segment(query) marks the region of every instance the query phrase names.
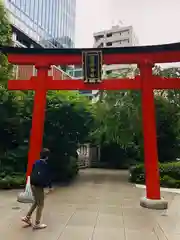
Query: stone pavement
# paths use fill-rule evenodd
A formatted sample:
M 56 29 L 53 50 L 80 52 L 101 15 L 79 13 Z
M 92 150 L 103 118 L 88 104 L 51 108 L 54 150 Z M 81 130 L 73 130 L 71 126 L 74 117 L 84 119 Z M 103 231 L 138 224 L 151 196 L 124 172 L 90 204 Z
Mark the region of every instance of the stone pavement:
M 19 218 L 25 214 L 29 206 L 28 204 L 22 204 L 16 202 L 17 191 L 1 191 L 0 196 L 0 239 L 13 240 L 37 240 L 41 239 L 46 240 L 137 240 L 168 240 L 166 239 L 175 240 L 180 239 L 180 195 L 172 193 L 163 193 L 163 195 L 169 202 L 169 207 L 168 216 L 162 216 L 162 211 L 144 209 L 139 206 L 139 199 L 144 193 L 144 189 L 139 189 L 127 182 L 127 173 L 122 171 L 88 169 L 81 171 L 79 176 L 75 183 L 67 187 L 61 187 L 57 189 L 46 198 L 44 214 L 43 218 L 44 222 L 48 224 L 48 228 L 44 230 L 34 231 L 30 228 L 24 228 Z

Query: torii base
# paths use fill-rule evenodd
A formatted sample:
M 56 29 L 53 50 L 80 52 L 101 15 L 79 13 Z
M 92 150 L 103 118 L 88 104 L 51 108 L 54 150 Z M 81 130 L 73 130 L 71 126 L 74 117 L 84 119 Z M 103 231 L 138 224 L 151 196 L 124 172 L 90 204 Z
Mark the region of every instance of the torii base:
M 28 176 L 27 181 L 26 187 L 24 192 L 19 193 L 18 198 L 17 196 L 17 201 L 21 203 L 33 203 L 34 201 L 34 199 L 32 193 L 30 182 L 30 176 L 29 178 Z
M 145 208 L 159 210 L 164 210 L 168 209 L 168 201 L 164 200 L 163 198 L 159 200 L 157 200 L 147 199 L 146 197 L 142 197 L 140 200 L 140 206 Z

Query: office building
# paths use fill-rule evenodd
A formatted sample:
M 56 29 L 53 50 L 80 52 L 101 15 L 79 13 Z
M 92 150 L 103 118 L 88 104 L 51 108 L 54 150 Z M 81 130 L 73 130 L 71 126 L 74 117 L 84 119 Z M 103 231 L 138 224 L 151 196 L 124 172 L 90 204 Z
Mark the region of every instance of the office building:
M 72 67 L 68 69 L 67 73 L 71 76 L 73 77 L 71 78 L 75 80 L 78 79 L 82 79 L 83 75 L 83 73 L 82 66 L 72 66 Z M 79 93 L 89 98 L 89 99 L 93 99 L 97 91 L 87 90 L 80 90 Z
M 65 47 L 69 48 L 74 47 L 75 31 L 75 26 L 76 4 L 76 0 L 4 0 L 5 6 L 7 8 L 13 27 L 17 29 L 25 34 L 35 42 L 38 43 L 44 47 Z
M 69 67 L 68 71 L 67 69 L 68 74 L 72 76 L 73 78 L 77 79 L 81 79 L 83 74 L 82 66 L 71 66 L 73 67 Z
M 67 47 L 69 48 L 74 46 L 75 24 L 75 16 L 76 0 L 3 0 L 4 4 L 7 10 L 7 12 L 10 18 L 12 29 L 13 34 L 12 38 L 14 46 L 19 47 L 31 47 L 42 48 L 47 47 L 51 48 L 62 47 Z M 16 79 L 28 79 L 32 76 L 36 75 L 36 71 L 34 66 L 28 66 L 25 65 L 21 66 L 16 66 L 14 69 Z M 52 68 L 49 72 L 49 75 L 53 77 L 53 79 L 70 79 L 71 77 L 65 72 L 57 66 L 52 66 Z
M 127 27 L 117 25 L 116 26 L 112 26 L 112 28 L 108 30 L 106 30 L 99 32 L 94 33 L 94 48 L 117 47 L 127 47 L 134 46 L 138 45 L 138 40 L 135 34 L 132 26 L 125 26 Z M 113 65 L 109 65 L 103 66 L 104 73 L 107 74 L 114 72 L 119 72 L 124 70 L 122 69 L 126 69 L 130 66 L 128 65 L 119 65 L 115 64 Z

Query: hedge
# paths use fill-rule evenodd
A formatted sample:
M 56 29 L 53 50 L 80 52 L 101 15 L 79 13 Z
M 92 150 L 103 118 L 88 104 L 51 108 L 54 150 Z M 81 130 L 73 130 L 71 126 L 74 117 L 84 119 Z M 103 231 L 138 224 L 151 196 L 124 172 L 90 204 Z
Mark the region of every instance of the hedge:
M 24 188 L 26 182 L 26 178 L 25 175 L 19 174 L 12 175 L 8 175 L 4 176 L 4 173 L 1 173 L 0 176 L 0 189 L 15 189 Z
M 25 174 L 21 173 L 10 173 L 10 171 L 8 172 L 0 172 L 0 189 L 17 189 L 24 188 L 26 183 L 26 178 Z M 57 167 L 57 170 L 55 174 L 52 175 L 56 176 L 54 175 L 59 175 L 58 179 L 52 179 L 53 181 L 57 183 L 64 182 L 70 182 L 77 176 L 79 168 L 78 170 L 77 158 L 71 157 L 70 156 L 68 164 L 65 165 L 64 168 L 58 169 Z
M 180 188 L 180 162 L 171 162 L 169 163 L 159 164 L 160 178 L 160 183 L 162 187 L 176 188 Z M 143 163 L 130 168 L 130 181 L 139 184 L 144 184 L 145 182 L 145 171 Z

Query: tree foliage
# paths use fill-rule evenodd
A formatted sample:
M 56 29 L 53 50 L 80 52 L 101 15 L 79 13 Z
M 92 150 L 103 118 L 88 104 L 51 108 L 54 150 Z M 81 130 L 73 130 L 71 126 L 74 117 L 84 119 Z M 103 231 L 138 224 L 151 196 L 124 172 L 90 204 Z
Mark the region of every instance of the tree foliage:
M 0 1 L 0 46 L 8 46 L 12 44 L 12 33 L 11 28 L 6 11 L 3 5 L 2 1 Z M 7 56 L 1 53 L 0 51 L 0 83 L 6 83 L 12 73 L 12 66 L 8 63 Z
M 133 160 L 142 161 L 143 159 L 143 142 L 142 123 L 141 100 L 141 93 L 137 91 L 104 91 L 100 101 L 96 103 L 94 115 L 96 121 L 96 125 L 91 135 L 95 142 L 101 144 L 102 148 L 108 148 L 109 153 L 112 145 L 112 149 L 116 148 L 123 150 L 123 154 L 116 155 L 117 150 L 113 150 L 110 155 L 115 158 L 120 162 L 120 158 L 126 159 L 133 158 Z M 159 160 L 162 162 L 175 160 L 180 154 L 179 140 L 180 132 L 179 115 L 180 111 L 179 104 L 180 90 L 159 91 L 155 90 L 156 119 L 157 125 L 157 136 L 159 156 Z M 165 77 L 180 77 L 180 71 L 178 68 L 162 69 L 156 66 L 153 73 Z M 130 68 L 130 71 L 127 75 L 132 73 Z M 125 77 L 124 75 L 118 77 Z M 111 158 L 109 161 L 113 161 Z M 114 156 L 112 155 L 114 151 Z
M 51 164 L 54 171 L 56 180 L 65 179 L 72 170 L 69 166 L 71 164 L 76 164 L 76 162 L 71 163 L 73 158 L 76 159 L 76 152 L 79 143 L 82 143 L 86 141 L 93 121 L 90 111 L 90 103 L 84 98 L 77 93 L 61 92 L 50 92 L 47 97 L 47 103 L 45 127 L 44 138 L 44 146 L 47 146 L 51 151 Z M 1 136 L 0 140 L 1 152 L 1 170 L 9 172 L 24 172 L 27 164 L 27 154 L 32 117 L 33 93 L 13 92 L 8 91 L 4 88 L 1 88 L 0 101 L 1 102 L 0 113 L 3 117 L 0 122 L 0 128 Z

